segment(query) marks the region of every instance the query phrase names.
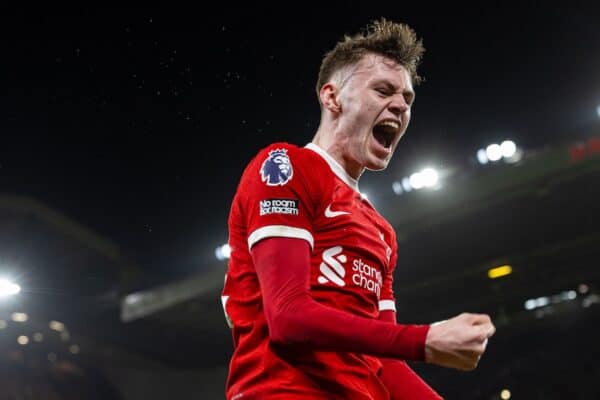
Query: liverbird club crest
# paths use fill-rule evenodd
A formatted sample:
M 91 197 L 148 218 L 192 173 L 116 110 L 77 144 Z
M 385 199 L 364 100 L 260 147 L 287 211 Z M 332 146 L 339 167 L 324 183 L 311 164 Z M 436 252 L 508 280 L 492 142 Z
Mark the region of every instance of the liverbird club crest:
M 269 186 L 273 186 L 284 185 L 293 178 L 293 168 L 287 153 L 287 149 L 276 149 L 271 151 L 270 151 L 268 156 L 263 163 L 260 170 L 261 180 Z

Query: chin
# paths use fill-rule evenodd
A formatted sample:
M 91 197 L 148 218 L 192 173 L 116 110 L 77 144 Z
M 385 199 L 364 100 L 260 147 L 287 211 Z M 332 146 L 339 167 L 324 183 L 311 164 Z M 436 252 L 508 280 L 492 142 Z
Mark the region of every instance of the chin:
M 386 169 L 389 163 L 389 160 L 384 161 L 380 160 L 378 162 L 370 163 L 365 167 L 367 170 L 374 171 L 381 171 Z

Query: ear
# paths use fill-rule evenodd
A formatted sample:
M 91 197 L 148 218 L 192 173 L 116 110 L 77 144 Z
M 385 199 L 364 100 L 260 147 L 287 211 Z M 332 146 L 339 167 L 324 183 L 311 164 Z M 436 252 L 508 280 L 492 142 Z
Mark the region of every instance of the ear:
M 333 82 L 328 82 L 321 87 L 319 94 L 320 100 L 322 105 L 324 109 L 326 109 L 335 114 L 341 113 L 341 105 L 338 98 L 339 90 Z

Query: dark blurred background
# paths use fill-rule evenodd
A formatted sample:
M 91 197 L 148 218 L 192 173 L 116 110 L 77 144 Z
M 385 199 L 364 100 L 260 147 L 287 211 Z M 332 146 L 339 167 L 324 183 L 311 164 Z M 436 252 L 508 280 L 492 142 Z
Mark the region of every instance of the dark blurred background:
M 361 4 L 272 6 L 196 8 L 2 10 L 0 23 L 0 399 L 161 399 L 166 397 L 222 399 L 232 343 L 219 299 L 227 263 L 227 217 L 237 182 L 247 162 L 259 149 L 276 140 L 306 145 L 318 127 L 319 111 L 314 87 L 321 58 L 346 33 L 353 33 L 379 16 L 410 24 L 422 38 L 427 49 L 420 72 L 426 80 L 418 89 L 412 122 L 387 171 L 363 175 L 360 189 L 398 231 L 399 257 L 395 281 L 399 321 L 421 323 L 436 321 L 463 311 L 490 313 L 499 328 L 477 370 L 466 373 L 416 363 L 411 365 L 447 399 L 600 399 L 600 269 L 600 7 L 592 2 L 553 6 L 524 1 L 482 5 L 402 5 L 374 7 Z

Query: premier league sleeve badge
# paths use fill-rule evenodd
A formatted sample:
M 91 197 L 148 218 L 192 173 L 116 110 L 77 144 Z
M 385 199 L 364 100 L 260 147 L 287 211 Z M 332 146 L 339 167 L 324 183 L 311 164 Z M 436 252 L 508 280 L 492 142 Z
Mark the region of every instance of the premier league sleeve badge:
M 287 149 L 276 149 L 271 151 L 270 151 L 268 156 L 262 164 L 260 172 L 262 181 L 269 186 L 280 186 L 284 185 L 292 179 L 293 175 L 293 168 L 290 160 L 287 154 Z

